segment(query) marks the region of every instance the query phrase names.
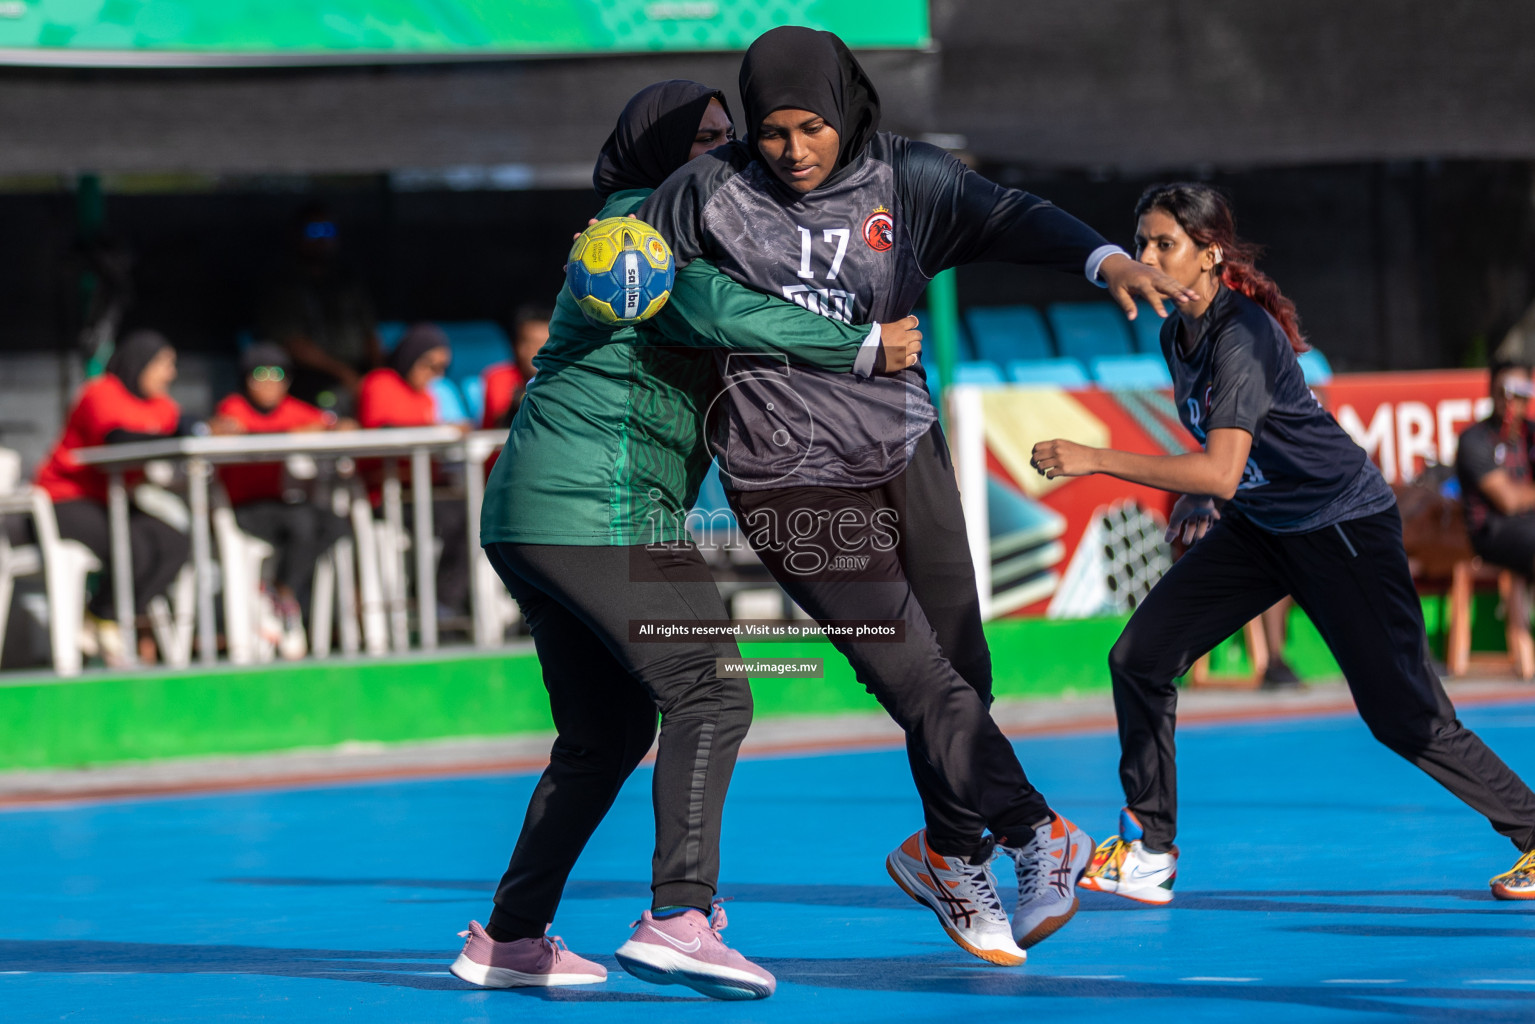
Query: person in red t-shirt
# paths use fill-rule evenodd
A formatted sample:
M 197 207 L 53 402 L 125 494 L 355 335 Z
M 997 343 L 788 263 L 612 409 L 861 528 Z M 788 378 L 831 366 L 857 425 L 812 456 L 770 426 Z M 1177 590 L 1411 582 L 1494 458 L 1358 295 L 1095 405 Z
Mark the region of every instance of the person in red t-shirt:
M 513 322 L 513 362 L 490 365 L 482 374 L 484 405 L 481 429 L 507 428 L 521 403 L 526 386 L 535 373 L 534 358 L 549 338 L 549 324 L 552 313 L 551 307 L 528 303 L 518 307 Z
M 363 428 L 409 427 L 432 425 L 439 422 L 436 404 L 429 390 L 431 383 L 444 375 L 452 357 L 447 335 L 433 324 L 418 324 L 410 327 L 387 358 L 385 367 L 369 372 L 362 380 L 358 401 L 358 421 Z M 437 599 L 446 614 L 454 618 L 467 613 L 468 585 L 467 509 L 461 499 L 441 498 L 433 501 L 433 520 L 436 536 L 444 542 L 437 573 Z M 370 494 L 376 506 L 379 500 L 377 485 L 370 483 Z M 409 524 L 413 508 L 407 503 L 404 511 Z
M 34 482 L 51 496 L 61 538 L 81 542 L 97 556 L 103 566 L 98 588 L 89 606 L 90 613 L 101 620 L 115 620 L 107 506 L 107 477 L 101 470 L 76 462 L 73 452 L 81 448 L 176 435 L 180 430 L 180 409 L 167 393 L 176 376 L 176 352 L 167 340 L 154 331 L 135 331 L 119 342 L 102 375 L 88 381 L 81 389 L 68 416 L 61 437 L 37 471 Z M 157 518 L 131 507 L 129 520 L 135 611 L 142 615 L 151 599 L 166 592 L 190 556 L 187 535 Z
M 272 544 L 277 554 L 266 563 L 288 639 L 284 651 L 302 651 L 302 621 L 308 615 L 315 563 L 347 531 L 346 520 L 302 494 L 287 493 L 281 463 L 220 465 L 219 474 L 241 530 Z M 335 415 L 290 396 L 291 364 L 287 351 L 276 343 L 264 342 L 253 345 L 243 354 L 244 392 L 226 396 L 215 410 L 230 433 L 271 433 L 321 431 L 339 426 Z

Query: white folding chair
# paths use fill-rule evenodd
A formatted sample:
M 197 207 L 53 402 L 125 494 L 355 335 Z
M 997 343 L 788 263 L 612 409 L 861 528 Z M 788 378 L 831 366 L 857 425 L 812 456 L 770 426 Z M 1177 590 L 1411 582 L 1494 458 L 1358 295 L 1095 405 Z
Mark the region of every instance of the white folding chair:
M 190 562 L 181 569 L 166 595 L 157 595 L 146 604 L 152 628 L 162 659 L 168 667 L 183 668 L 190 664 L 193 647 L 196 607 L 195 567 Z
M 317 658 L 327 657 L 331 648 L 333 618 L 338 628 L 341 652 L 349 655 L 357 653 L 360 647 L 356 566 L 356 544 L 353 536 L 344 536 L 319 558 L 314 576 L 310 630 L 310 651 Z M 338 487 L 331 495 L 331 510 L 350 521 L 350 496 L 347 490 Z
M 157 595 L 146 603 L 149 620 L 163 662 L 169 667 L 182 668 L 190 665 L 194 642 L 196 607 L 196 574 L 194 565 L 189 561 L 180 571 L 165 595 Z M 152 462 L 145 465 L 146 481 L 133 489 L 132 500 L 139 510 L 184 533 L 190 530 L 190 512 L 185 502 L 167 488 L 174 471 L 169 464 Z
M 271 661 L 275 655 L 275 642 L 262 630 L 260 588 L 263 562 L 276 553 L 272 544 L 241 531 L 222 485 L 212 488 L 210 519 L 220 562 L 226 644 L 230 662 L 240 665 Z
M 354 480 L 350 492 L 350 516 L 356 541 L 356 556 L 359 586 L 359 610 L 365 651 L 372 656 L 387 653 L 389 646 L 389 597 L 386 590 L 377 527 L 382 525 L 374 520 L 371 505 L 363 487 Z
M 85 603 L 85 585 L 88 574 L 101 568 L 99 560 L 82 543 L 60 539 L 51 501 L 43 489 L 28 486 L 0 496 L 0 514 L 27 515 L 33 520 L 37 544 L 13 546 L 0 531 L 0 649 L 3 645 L 16 578 L 43 576 L 48 608 L 50 643 L 55 671 L 62 676 L 78 675 L 82 666 L 80 635 Z

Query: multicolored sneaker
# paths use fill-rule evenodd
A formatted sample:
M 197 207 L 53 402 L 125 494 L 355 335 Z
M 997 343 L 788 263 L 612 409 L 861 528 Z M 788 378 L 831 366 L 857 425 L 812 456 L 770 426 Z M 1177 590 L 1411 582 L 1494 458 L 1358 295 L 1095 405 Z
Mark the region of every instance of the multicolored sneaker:
M 721 900 L 716 900 L 709 918 L 693 908 L 674 916 L 654 918 L 649 910 L 643 912 L 633 935 L 615 953 L 618 962 L 630 974 L 644 981 L 662 985 L 681 984 L 710 997 L 726 1000 L 762 999 L 772 995 L 777 986 L 774 976 L 725 944 L 720 933 L 728 924 Z
M 972 858 L 946 856 L 930 849 L 924 829 L 911 836 L 887 857 L 887 870 L 897 885 L 913 899 L 932 910 L 952 940 L 972 955 L 996 965 L 1015 966 L 1025 963 L 1026 953 L 1016 944 L 990 866 L 993 850 L 989 842 L 985 852 Z
M 452 973 L 466 982 L 488 988 L 581 985 L 605 981 L 608 973 L 603 966 L 571 953 L 559 937 L 530 938 L 506 942 L 493 941 L 477 921 L 471 921 L 468 930 L 458 934 L 467 939 L 462 951 L 449 968 Z
M 1109 837 L 1096 848 L 1086 872 L 1079 883 L 1081 888 L 1118 895 L 1144 903 L 1165 904 L 1172 900 L 1179 852 L 1176 846 L 1166 853 L 1153 853 L 1144 848 L 1142 827 L 1131 812 L 1126 808 L 1121 810 L 1119 821 L 1120 834 Z
M 1490 879 L 1492 893 L 1497 899 L 1512 900 L 1535 899 L 1535 849 L 1523 854 L 1511 869 Z
M 1020 849 L 1000 844 L 999 849 L 1014 860 L 1018 878 L 1018 902 L 1013 915 L 1011 932 L 1018 946 L 1026 950 L 1052 935 L 1073 917 L 1080 905 L 1074 890 L 1088 864 L 1093 846 L 1091 838 L 1068 820 L 1057 814 L 1047 823 L 1038 827 L 1032 842 Z

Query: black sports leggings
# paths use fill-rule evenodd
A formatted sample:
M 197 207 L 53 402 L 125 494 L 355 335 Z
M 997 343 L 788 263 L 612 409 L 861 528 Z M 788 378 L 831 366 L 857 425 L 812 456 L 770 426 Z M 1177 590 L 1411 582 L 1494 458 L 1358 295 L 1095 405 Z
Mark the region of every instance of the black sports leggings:
M 1175 681 L 1197 659 L 1288 592 L 1311 618 L 1343 671 L 1361 716 L 1377 739 L 1431 776 L 1479 813 L 1522 851 L 1535 848 L 1535 793 L 1459 720 L 1429 660 L 1422 611 L 1403 550 L 1401 520 L 1394 506 L 1386 511 L 1298 535 L 1265 532 L 1237 512 L 1228 512 L 1153 588 L 1132 616 L 1109 658 L 1122 750 L 1120 773 L 1128 806 L 1144 825 L 1146 845 L 1158 851 L 1170 848 L 1176 832 Z

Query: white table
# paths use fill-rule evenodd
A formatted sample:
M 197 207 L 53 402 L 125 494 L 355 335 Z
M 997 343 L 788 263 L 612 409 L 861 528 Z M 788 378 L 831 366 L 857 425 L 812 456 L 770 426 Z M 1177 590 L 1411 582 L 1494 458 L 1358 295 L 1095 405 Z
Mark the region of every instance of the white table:
M 407 458 L 411 461 L 418 607 L 422 647 L 437 647 L 437 630 L 431 482 L 431 454 L 455 447 L 467 453 L 482 452 L 478 460 L 469 458 L 472 479 L 481 473 L 489 439 L 477 441 L 451 425 L 363 430 L 170 438 L 78 449 L 72 454 L 79 463 L 99 467 L 109 474 L 108 499 L 114 598 L 129 660 L 136 660 L 128 501 L 124 473 L 156 460 L 183 462 L 187 476 L 193 563 L 196 574 L 198 654 L 204 665 L 216 663 L 217 643 L 211 575 L 212 558 L 209 519 L 209 480 L 213 464 L 275 462 L 298 454 L 321 460 L 374 457 L 385 459 L 384 518 L 403 535 L 403 510 L 397 460 Z M 471 538 L 477 537 L 478 495 L 470 494 Z M 505 438 L 505 432 L 490 431 L 483 434 Z

